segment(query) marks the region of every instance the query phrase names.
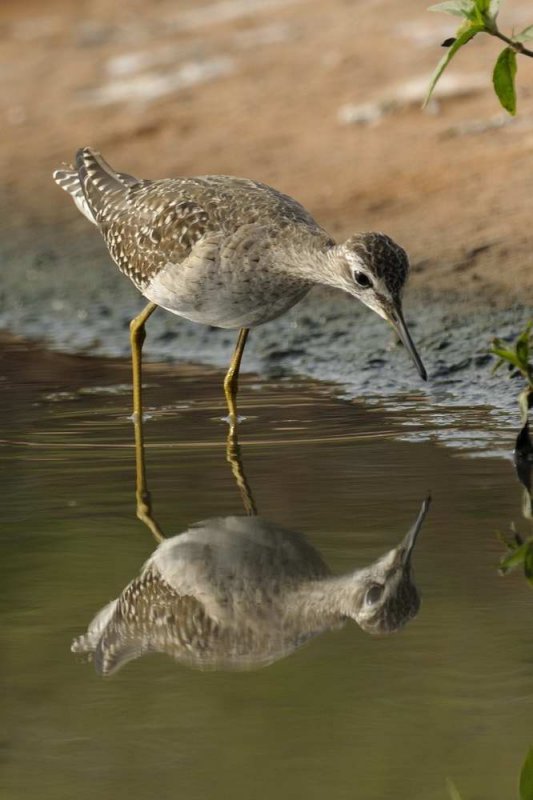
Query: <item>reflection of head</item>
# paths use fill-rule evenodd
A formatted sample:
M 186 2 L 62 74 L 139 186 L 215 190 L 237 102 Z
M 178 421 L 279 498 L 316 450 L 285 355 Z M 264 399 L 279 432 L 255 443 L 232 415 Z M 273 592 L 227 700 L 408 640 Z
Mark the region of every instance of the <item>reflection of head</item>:
M 393 591 L 383 590 L 382 601 L 369 605 L 365 613 L 361 610 L 356 616 L 356 621 L 365 632 L 376 635 L 392 633 L 398 630 L 402 627 L 418 613 L 420 606 L 420 595 L 415 585 L 411 580 L 410 571 L 408 568 L 400 577 Z M 364 605 L 368 590 L 362 600 Z
M 246 669 L 263 666 L 286 656 L 311 638 L 338 625 L 351 616 L 365 632 L 381 635 L 397 630 L 416 614 L 420 604 L 418 592 L 411 580 L 410 557 L 427 508 L 425 503 L 413 528 L 399 545 L 366 568 L 342 575 L 332 576 L 319 554 L 301 534 L 289 531 L 258 517 L 231 517 L 207 520 L 160 545 L 145 565 L 140 575 L 127 586 L 119 597 L 99 612 L 89 626 L 87 633 L 73 641 L 72 651 L 92 654 L 96 670 L 103 675 L 111 675 L 129 661 L 149 653 L 166 653 L 181 662 L 199 668 Z
M 391 633 L 398 630 L 417 614 L 420 606 L 420 595 L 411 578 L 411 558 L 418 534 L 431 503 L 428 497 L 423 503 L 416 521 L 401 543 L 357 575 L 359 590 L 354 593 L 354 605 L 350 614 L 365 632 L 376 635 Z

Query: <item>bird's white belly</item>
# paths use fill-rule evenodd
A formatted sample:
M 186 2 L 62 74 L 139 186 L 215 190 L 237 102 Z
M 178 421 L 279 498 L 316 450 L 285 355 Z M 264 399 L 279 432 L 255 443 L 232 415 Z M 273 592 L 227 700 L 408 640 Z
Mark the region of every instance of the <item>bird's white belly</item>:
M 157 275 L 142 292 L 148 299 L 169 311 L 192 321 L 217 327 L 230 329 L 255 327 L 281 315 L 300 300 L 310 289 L 310 285 L 299 282 L 280 282 L 272 279 L 260 280 L 246 275 L 232 280 L 228 273 L 222 272 L 207 274 L 200 270 L 195 274 L 190 270 L 170 264 Z

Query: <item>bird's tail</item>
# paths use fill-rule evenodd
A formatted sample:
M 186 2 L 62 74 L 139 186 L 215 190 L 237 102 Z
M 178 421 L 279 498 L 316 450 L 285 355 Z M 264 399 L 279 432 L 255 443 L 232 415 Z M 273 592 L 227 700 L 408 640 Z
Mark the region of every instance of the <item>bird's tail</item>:
M 86 218 L 94 224 L 96 224 L 96 220 L 88 204 L 84 194 L 78 174 L 72 165 L 64 164 L 62 168 L 58 169 L 53 172 L 53 177 L 56 183 L 65 191 L 71 195 L 77 207 Z
M 140 183 L 138 179 L 130 175 L 115 172 L 99 153 L 85 146 L 76 153 L 76 166 L 66 165 L 53 173 L 54 179 L 59 186 L 70 194 L 79 210 L 94 224 L 98 222 L 110 206 L 116 206 L 124 195 L 124 190 L 130 186 Z

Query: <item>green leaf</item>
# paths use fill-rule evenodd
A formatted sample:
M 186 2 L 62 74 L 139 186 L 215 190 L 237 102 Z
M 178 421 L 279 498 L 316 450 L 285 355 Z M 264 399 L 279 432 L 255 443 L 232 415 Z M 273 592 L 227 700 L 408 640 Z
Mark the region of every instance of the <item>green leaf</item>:
M 532 324 L 530 322 L 516 340 L 515 346 L 517 357 L 522 365 L 522 369 L 527 372 L 529 364 L 529 343 Z
M 530 748 L 522 767 L 519 784 L 520 794 L 520 800 L 533 800 L 533 748 Z
M 510 552 L 500 560 L 499 569 L 504 574 L 514 568 L 525 562 L 526 552 L 530 544 L 526 542 Z
M 528 41 L 533 40 L 533 25 L 526 27 L 520 34 L 513 37 L 513 40 L 517 42 L 524 42 Z
M 517 359 L 521 366 L 521 369 L 526 373 L 528 368 L 529 354 L 529 341 L 524 341 L 521 337 L 516 344 L 516 353 Z
M 457 30 L 457 37 L 455 41 L 439 62 L 431 78 L 426 97 L 423 104 L 423 108 L 427 106 L 435 87 L 439 79 L 451 60 L 461 47 L 468 43 L 476 35 L 484 30 L 484 26 L 477 24 L 466 23 Z
M 463 800 L 457 788 L 453 782 L 448 778 L 446 782 L 449 796 L 451 800 Z
M 515 347 L 516 351 L 516 356 L 522 366 L 523 371 L 526 372 L 529 365 L 529 336 L 530 326 L 528 325 L 526 329 L 522 332 L 516 341 Z
M 501 367 L 503 363 L 508 363 L 520 371 L 528 383 L 531 390 L 530 409 L 533 405 L 533 364 L 529 361 L 531 350 L 532 339 L 531 332 L 533 329 L 533 321 L 530 321 L 511 347 L 505 342 L 497 337 L 493 339 L 489 352 L 498 359 L 493 368 L 494 373 Z
M 490 4 L 489 5 L 489 15 L 494 21 L 497 17 L 499 12 L 500 6 L 500 0 L 491 0 Z
M 500 54 L 496 62 L 493 74 L 493 82 L 494 88 L 502 106 L 512 115 L 516 115 L 516 94 L 514 81 L 516 73 L 516 52 L 511 48 L 507 46 Z
M 433 5 L 428 8 L 429 11 L 444 13 L 468 19 L 472 19 L 472 15 L 474 11 L 474 4 L 473 0 L 448 0 L 445 2 L 441 2 L 437 4 Z
M 524 562 L 524 572 L 527 579 L 530 585 L 533 585 L 533 544 L 530 542 L 526 551 Z
M 497 345 L 496 340 L 491 346 L 490 353 L 511 364 L 517 368 L 517 369 L 521 369 L 521 364 L 515 352 L 506 347 Z
M 494 339 L 491 345 L 490 350 L 491 353 L 500 357 L 504 359 L 515 358 L 515 354 L 505 343 L 498 339 Z
M 472 21 L 476 22 L 482 25 L 487 32 L 492 32 L 495 28 L 495 17 L 493 17 L 490 10 L 491 8 L 491 0 L 474 0 L 474 15 L 471 17 Z
M 506 547 L 509 551 L 514 549 L 515 546 L 514 541 L 512 543 L 508 538 L 508 537 L 499 531 L 496 531 L 496 536 L 501 544 Z
M 531 391 L 529 386 L 520 392 L 518 397 L 518 401 L 520 409 L 521 420 L 523 425 L 527 423 L 529 416 L 530 399 Z
M 489 11 L 490 5 L 490 0 L 475 0 L 475 6 L 481 15 L 485 15 Z

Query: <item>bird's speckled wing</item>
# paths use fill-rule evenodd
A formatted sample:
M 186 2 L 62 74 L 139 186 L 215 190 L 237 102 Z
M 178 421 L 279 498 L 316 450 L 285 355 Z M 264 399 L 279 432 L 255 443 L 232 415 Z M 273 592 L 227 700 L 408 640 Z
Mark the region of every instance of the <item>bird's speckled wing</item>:
M 77 162 L 79 178 L 86 200 L 107 244 L 112 257 L 122 271 L 130 277 L 141 292 L 168 263 L 178 266 L 188 258 L 196 244 L 208 236 L 226 240 L 243 226 L 268 225 L 269 220 L 275 220 L 276 229 L 281 234 L 285 227 L 304 226 L 313 231 L 322 231 L 310 214 L 298 202 L 268 186 L 246 179 L 223 176 L 208 176 L 127 183 L 96 153 L 86 148 L 78 153 Z
M 96 220 L 86 198 L 77 168 L 69 164 L 63 164 L 62 167 L 54 171 L 53 177 L 57 184 L 66 192 L 71 195 L 77 207 L 86 218 L 93 223 L 97 224 Z M 125 187 L 145 183 L 139 179 L 126 173 L 116 173 L 116 177 Z
M 205 611 L 204 607 L 195 597 L 178 595 L 155 571 L 147 569 L 141 576 L 132 581 L 120 596 L 113 614 L 106 626 L 94 652 L 95 669 L 101 674 L 106 676 L 115 672 L 128 662 L 150 652 L 160 652 L 175 656 L 193 653 L 198 656 L 208 650 L 210 641 L 216 635 L 217 625 Z
M 125 192 L 123 204 L 112 211 L 99 225 L 112 257 L 121 270 L 130 277 L 141 292 L 168 263 L 180 264 L 189 256 L 195 244 L 203 238 L 210 229 L 210 219 L 204 208 L 196 202 L 184 198 L 180 195 L 170 198 L 157 192 L 157 186 L 150 191 L 145 187 L 133 187 Z

